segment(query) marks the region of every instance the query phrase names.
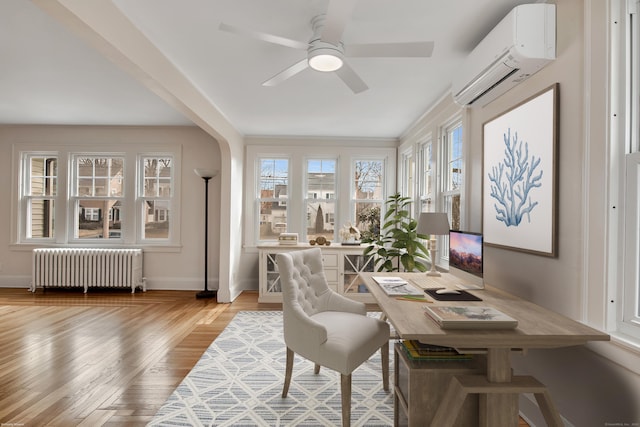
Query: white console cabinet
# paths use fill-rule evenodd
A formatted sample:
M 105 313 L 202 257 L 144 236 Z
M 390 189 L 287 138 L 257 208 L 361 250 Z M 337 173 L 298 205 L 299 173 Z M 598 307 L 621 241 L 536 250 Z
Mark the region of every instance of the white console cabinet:
M 300 244 L 293 246 L 273 244 L 258 246 L 259 252 L 259 302 L 282 302 L 280 278 L 275 258 L 277 253 L 286 252 L 317 247 L 321 248 L 323 255 L 323 264 L 328 283 L 331 288 L 348 297 L 368 303 L 373 303 L 374 299 L 368 292 L 365 285 L 358 279 L 358 273 L 363 271 L 370 272 L 374 271 L 372 257 L 363 257 L 364 246 L 343 246 L 339 244 L 333 244 L 329 246 L 314 246 L 307 244 Z

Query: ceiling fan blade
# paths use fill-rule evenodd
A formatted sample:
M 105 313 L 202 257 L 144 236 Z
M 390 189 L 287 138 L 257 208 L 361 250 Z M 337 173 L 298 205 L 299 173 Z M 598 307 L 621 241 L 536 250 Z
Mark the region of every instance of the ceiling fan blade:
M 321 35 L 321 40 L 332 44 L 337 45 L 341 41 L 341 37 L 355 7 L 358 0 L 330 0 Z
M 307 68 L 308 68 L 308 62 L 307 58 L 305 58 L 272 77 L 272 78 L 262 83 L 263 86 L 274 86 L 279 84 L 285 80 L 297 74 Z
M 230 25 L 222 22 L 219 27 L 220 30 L 252 38 L 271 43 L 293 48 L 306 50 L 308 47 L 308 43 L 305 43 L 283 37 L 242 28 Z
M 366 84 L 350 66 L 345 62 L 344 62 L 341 68 L 335 71 L 335 72 L 346 85 L 352 90 L 354 94 L 357 94 L 364 91 L 368 89 L 368 87 Z
M 434 46 L 434 41 L 428 41 L 426 42 L 387 43 L 361 44 L 349 45 L 345 46 L 345 56 L 352 57 L 431 57 Z

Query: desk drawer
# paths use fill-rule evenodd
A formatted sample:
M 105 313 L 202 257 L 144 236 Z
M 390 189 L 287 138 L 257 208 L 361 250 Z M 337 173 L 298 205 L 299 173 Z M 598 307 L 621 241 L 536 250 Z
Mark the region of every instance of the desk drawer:
M 429 426 L 443 397 L 451 378 L 456 375 L 475 374 L 485 373 L 485 358 L 477 354 L 472 360 L 464 361 L 417 361 L 409 360 L 402 348 L 399 342 L 395 347 L 395 394 L 394 404 L 395 426 Z M 478 395 L 468 395 L 454 425 L 458 427 L 470 427 L 478 425 Z

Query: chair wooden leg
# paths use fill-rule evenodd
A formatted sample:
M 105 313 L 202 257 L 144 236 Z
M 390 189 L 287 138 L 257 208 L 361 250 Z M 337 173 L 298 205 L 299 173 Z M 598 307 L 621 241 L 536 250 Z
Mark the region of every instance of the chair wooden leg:
M 290 384 L 292 373 L 294 357 L 294 352 L 287 347 L 286 354 L 286 360 L 285 377 L 283 390 L 282 395 L 283 398 L 287 397 L 288 391 Z
M 320 366 L 319 364 L 315 364 L 314 370 L 314 374 L 319 374 L 320 370 Z
M 347 375 L 341 374 L 341 391 L 342 413 L 342 427 L 350 427 L 351 407 L 351 374 Z
M 383 387 L 384 391 L 389 391 L 389 342 L 387 341 L 380 349 L 381 353 L 382 369 Z

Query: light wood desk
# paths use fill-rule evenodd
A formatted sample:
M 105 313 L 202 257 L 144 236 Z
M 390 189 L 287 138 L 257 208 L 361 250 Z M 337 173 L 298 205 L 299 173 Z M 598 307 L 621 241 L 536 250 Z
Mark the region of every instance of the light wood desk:
M 464 281 L 445 272 L 439 277 L 430 277 L 423 273 L 359 273 L 381 309 L 402 339 L 413 339 L 432 344 L 454 347 L 462 351 L 487 351 L 487 378 L 475 376 L 454 377 L 431 424 L 440 427 L 454 424 L 458 410 L 468 393 L 480 393 L 479 425 L 488 427 L 511 426 L 517 425 L 518 409 L 518 393 L 533 393 L 549 426 L 563 426 L 562 421 L 544 386 L 532 377 L 524 376 L 513 376 L 510 357 L 511 351 L 533 348 L 554 348 L 581 345 L 591 341 L 609 341 L 609 335 L 561 315 L 489 286 L 482 290 L 470 290 L 484 301 L 433 302 L 429 305 L 470 305 L 491 306 L 518 320 L 518 328 L 510 330 L 444 330 L 423 313 L 423 303 L 401 300 L 388 296 L 371 277 L 380 275 L 401 276 L 418 287 L 442 287 L 453 288 Z

